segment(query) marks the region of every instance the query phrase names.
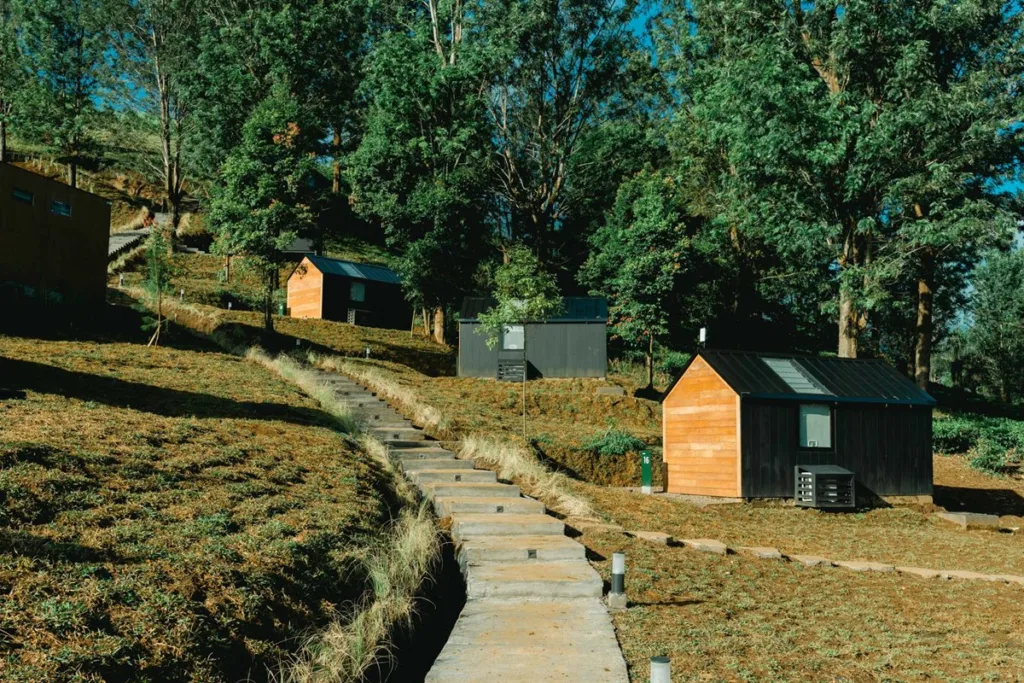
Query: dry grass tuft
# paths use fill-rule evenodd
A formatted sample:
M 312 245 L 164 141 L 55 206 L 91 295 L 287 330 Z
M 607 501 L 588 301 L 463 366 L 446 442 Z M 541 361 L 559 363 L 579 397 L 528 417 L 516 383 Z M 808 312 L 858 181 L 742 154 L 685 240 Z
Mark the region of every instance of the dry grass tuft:
M 258 347 L 251 347 L 246 354 L 246 358 L 263 366 L 303 389 L 307 394 L 319 402 L 338 422 L 340 430 L 349 434 L 355 434 L 359 428 L 358 422 L 352 415 L 348 406 L 337 398 L 336 392 L 320 380 L 315 372 L 305 368 L 291 358 L 282 354 L 273 359 Z
M 363 563 L 373 589 L 362 604 L 355 605 L 349 614 L 335 620 L 325 629 L 308 640 L 295 660 L 276 677 L 282 683 L 331 683 L 360 680 L 367 671 L 391 657 L 388 636 L 398 624 L 410 624 L 415 614 L 415 598 L 423 582 L 433 571 L 440 553 L 440 536 L 427 504 L 406 508 L 389 528 L 383 531 L 381 543 L 370 550 Z
M 500 478 L 516 482 L 530 495 L 540 499 L 550 508 L 566 516 L 593 520 L 597 515 L 590 503 L 570 491 L 569 480 L 564 474 L 553 472 L 545 467 L 532 452 L 522 445 L 508 439 L 497 439 L 484 435 L 471 435 L 461 441 L 459 451 L 460 457 L 494 468 Z

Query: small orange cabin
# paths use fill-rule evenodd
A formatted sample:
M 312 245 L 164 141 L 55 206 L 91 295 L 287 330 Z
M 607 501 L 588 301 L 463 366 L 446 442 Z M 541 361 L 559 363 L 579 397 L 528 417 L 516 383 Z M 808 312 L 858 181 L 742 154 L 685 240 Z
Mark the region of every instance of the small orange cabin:
M 287 303 L 291 317 L 324 319 L 364 326 L 399 329 L 408 329 L 412 313 L 404 297 L 399 277 L 390 269 L 381 265 L 359 263 L 307 254 L 289 277 L 287 285 Z
M 857 486 L 879 496 L 927 496 L 932 494 L 932 409 L 936 401 L 893 367 L 880 360 L 801 356 L 737 351 L 702 350 L 693 357 L 679 380 L 663 401 L 663 458 L 667 468 L 667 492 L 737 498 L 793 498 L 796 467 L 831 465 L 854 472 Z

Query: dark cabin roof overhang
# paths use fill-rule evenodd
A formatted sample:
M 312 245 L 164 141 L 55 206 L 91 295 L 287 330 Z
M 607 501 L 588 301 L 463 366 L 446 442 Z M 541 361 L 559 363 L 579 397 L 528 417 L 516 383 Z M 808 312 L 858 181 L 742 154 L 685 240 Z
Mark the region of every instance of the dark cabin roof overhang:
M 396 285 L 401 285 L 401 281 L 397 274 L 389 268 L 381 265 L 357 263 L 343 260 L 319 256 L 312 254 L 306 254 L 305 258 L 318 270 L 326 276 L 334 276 L 352 279 L 378 282 Z M 301 262 L 288 277 L 290 278 L 301 266 Z
M 606 299 L 599 297 L 563 297 L 563 304 L 564 309 L 561 315 L 549 318 L 544 322 L 553 323 L 607 323 L 608 317 L 608 308 Z M 478 322 L 479 316 L 497 303 L 493 298 L 483 297 L 466 297 L 463 302 L 458 322 L 469 323 Z
M 921 406 L 935 406 L 937 401 L 893 367 L 880 360 L 806 356 L 743 351 L 700 350 L 691 360 L 701 356 L 731 389 L 744 398 L 808 402 L 824 402 Z

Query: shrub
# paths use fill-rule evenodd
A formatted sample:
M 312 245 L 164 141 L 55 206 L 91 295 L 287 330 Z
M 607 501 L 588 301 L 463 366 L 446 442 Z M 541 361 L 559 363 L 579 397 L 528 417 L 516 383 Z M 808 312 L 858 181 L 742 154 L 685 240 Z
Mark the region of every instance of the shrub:
M 597 451 L 601 456 L 620 456 L 630 452 L 636 452 L 646 447 L 646 443 L 642 440 L 625 431 L 617 429 L 613 425 L 603 432 L 598 434 L 582 445 L 584 449 Z
M 960 416 L 933 420 L 933 444 L 936 451 L 947 454 L 966 453 L 976 445 L 981 435 L 981 431 L 977 422 L 969 418 Z
M 972 457 L 969 464 L 974 468 L 990 474 L 1001 474 L 1007 465 L 1006 458 L 1006 450 L 997 443 L 989 440 L 981 440 L 972 452 Z
M 676 351 L 666 350 L 662 355 L 657 364 L 658 371 L 667 375 L 671 378 L 676 378 L 681 377 L 684 368 L 691 358 L 691 354 Z

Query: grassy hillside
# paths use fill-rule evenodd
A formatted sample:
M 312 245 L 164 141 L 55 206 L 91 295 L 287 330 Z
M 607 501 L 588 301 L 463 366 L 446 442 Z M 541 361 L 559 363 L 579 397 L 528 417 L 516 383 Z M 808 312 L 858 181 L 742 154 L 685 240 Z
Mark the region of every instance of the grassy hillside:
M 259 365 L 203 347 L 147 348 L 136 344 L 92 341 L 58 341 L 0 336 L 0 386 L 9 391 L 0 398 L 0 580 L 6 598 L 0 602 L 0 679 L 7 681 L 115 680 L 216 681 L 259 680 L 312 629 L 324 625 L 344 603 L 358 598 L 371 587 L 360 561 L 390 515 L 381 475 L 355 447 L 332 429 L 334 421 L 309 398 Z

